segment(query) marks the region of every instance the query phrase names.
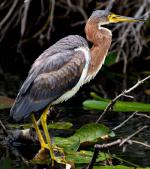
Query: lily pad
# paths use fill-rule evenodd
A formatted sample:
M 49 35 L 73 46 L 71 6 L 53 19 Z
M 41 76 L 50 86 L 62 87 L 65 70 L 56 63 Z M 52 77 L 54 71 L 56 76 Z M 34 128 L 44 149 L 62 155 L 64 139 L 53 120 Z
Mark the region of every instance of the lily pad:
M 111 132 L 109 128 L 102 124 L 90 123 L 88 124 L 87 124 L 83 126 L 79 129 L 76 132 L 72 137 L 79 137 L 80 139 L 80 143 L 89 142 L 95 142 L 97 139 L 102 138 L 107 135 L 108 135 L 108 137 Z
M 55 123 L 49 123 L 48 126 L 49 129 L 68 129 L 72 127 L 74 125 L 72 123 L 68 122 L 57 122 Z
M 74 133 L 74 135 L 67 138 L 55 137 L 54 139 L 54 143 L 60 147 L 63 147 L 65 152 L 68 152 L 77 151 L 81 144 L 82 145 L 93 144 L 97 142 L 98 140 L 114 136 L 114 133 L 107 127 L 102 124 L 90 123 L 83 126 Z
M 82 150 L 78 152 L 72 152 L 74 153 L 67 154 L 66 159 L 68 161 L 72 161 L 76 164 L 88 164 L 90 162 L 93 155 L 93 152 L 91 151 L 84 151 Z M 111 157 L 109 155 L 104 153 L 100 153 L 96 160 L 96 162 L 104 161 L 105 160 Z
M 79 137 L 70 137 L 66 138 L 58 137 L 54 137 L 54 143 L 58 146 L 64 149 L 65 152 L 73 152 L 77 151 L 80 145 L 80 141 Z

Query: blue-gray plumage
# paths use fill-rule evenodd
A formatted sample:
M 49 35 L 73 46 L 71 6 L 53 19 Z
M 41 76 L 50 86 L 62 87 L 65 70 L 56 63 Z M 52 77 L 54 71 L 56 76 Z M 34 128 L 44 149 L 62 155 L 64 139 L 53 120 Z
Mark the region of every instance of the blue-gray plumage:
M 73 88 L 80 78 L 83 69 L 85 64 L 85 60 L 82 51 L 74 51 L 79 47 L 88 47 L 86 40 L 80 36 L 76 35 L 70 35 L 60 40 L 49 48 L 36 59 L 30 70 L 27 78 L 23 84 L 20 90 L 13 106 L 10 111 L 10 115 L 17 121 L 21 120 L 27 117 L 32 113 L 42 109 L 52 102 L 58 98 L 64 93 Z

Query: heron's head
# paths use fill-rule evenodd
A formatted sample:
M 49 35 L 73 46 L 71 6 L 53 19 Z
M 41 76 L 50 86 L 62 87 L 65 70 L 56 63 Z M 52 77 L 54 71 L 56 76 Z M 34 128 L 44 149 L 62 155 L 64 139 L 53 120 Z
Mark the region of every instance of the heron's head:
M 95 19 L 94 18 L 98 21 L 99 25 L 105 25 L 111 23 L 126 22 L 143 22 L 146 20 L 136 18 L 128 17 L 115 14 L 110 12 L 106 10 L 97 10 L 93 12 L 90 18 L 93 19 L 91 18 Z

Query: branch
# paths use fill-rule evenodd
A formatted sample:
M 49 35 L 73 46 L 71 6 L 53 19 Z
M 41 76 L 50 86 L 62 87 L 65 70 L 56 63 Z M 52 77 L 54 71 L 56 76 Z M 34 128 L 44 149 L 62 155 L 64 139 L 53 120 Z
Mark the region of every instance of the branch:
M 135 112 L 131 115 L 125 120 L 117 126 L 112 129 L 112 130 L 116 130 L 121 127 L 126 123 L 132 118 L 136 115 L 137 112 Z
M 150 76 L 147 77 L 139 81 L 133 86 L 130 88 L 126 90 L 122 91 L 122 93 L 121 93 L 117 96 L 109 103 L 105 109 L 96 122 L 97 123 L 99 123 L 102 118 L 105 114 L 107 112 L 112 109 L 113 109 L 113 107 L 117 100 L 121 98 L 122 96 L 127 97 L 133 98 L 132 97 L 132 96 L 127 95 L 127 94 L 136 88 L 140 85 L 144 83 L 146 80 L 150 79 Z
M 111 11 L 111 10 L 113 6 L 113 2 L 114 4 L 115 0 L 110 0 L 108 4 L 106 9 L 107 11 Z
M 150 145 L 136 140 L 131 140 L 130 139 L 131 143 L 139 144 L 148 148 L 150 148 Z
M 145 46 L 146 46 L 146 42 L 143 37 L 142 34 L 143 34 L 142 31 L 143 27 L 145 27 L 142 22 L 140 23 L 126 23 L 116 24 L 113 29 L 114 30 L 118 33 L 118 35 L 116 39 L 113 42 L 111 46 L 111 50 L 112 48 L 117 54 L 116 62 L 120 61 L 118 60 L 123 60 L 124 62 L 123 69 L 123 73 L 126 73 L 128 61 L 130 61 L 141 54 L 144 45 Z M 137 4 L 136 8 L 138 9 L 134 16 L 136 18 L 142 18 L 146 20 L 149 18 L 149 3 L 147 0 L 143 0 L 142 3 L 137 3 Z M 130 15 L 130 13 L 132 14 L 133 4 L 129 2 L 124 2 L 129 5 L 128 9 L 130 9 L 126 14 Z
M 22 38 L 25 32 L 26 28 L 27 24 L 26 26 L 27 22 L 27 19 L 29 11 L 30 3 L 31 5 L 31 0 L 26 1 L 24 3 L 24 7 L 21 21 L 21 36 Z
M 133 137 L 145 129 L 149 127 L 145 125 L 146 126 L 144 126 L 132 134 L 130 135 L 121 142 L 119 146 L 121 146 L 126 142 L 128 141 Z
M 47 38 L 49 41 L 50 37 L 51 31 L 53 27 L 54 14 L 55 6 L 55 0 L 51 0 L 51 6 L 50 13 L 50 17 L 51 21 L 49 23 L 49 28 L 47 32 Z
M 16 7 L 18 2 L 18 0 L 15 0 L 12 6 L 6 15 L 2 20 L 0 23 L 0 30 L 4 24 L 5 26 L 5 24 L 9 19 L 12 15 L 12 14 Z
M 135 140 L 130 140 L 130 139 L 142 131 L 148 127 L 149 126 L 145 126 L 139 129 L 135 132 L 127 137 L 123 139 L 119 139 L 114 141 L 110 143 L 99 145 L 101 144 L 96 144 L 94 147 L 94 151 L 93 156 L 89 164 L 86 169 L 92 169 L 94 165 L 94 163 L 95 163 L 100 150 L 107 149 L 105 148 L 113 147 L 117 145 L 119 145 L 119 147 L 123 146 L 125 143 L 129 143 L 133 142 L 134 143 L 143 145 L 147 147 L 150 147 L 150 145 L 147 145 L 141 142 L 139 142 Z
M 150 116 L 146 115 L 148 114 L 144 114 L 136 112 L 136 114 L 135 115 L 143 117 L 150 119 Z

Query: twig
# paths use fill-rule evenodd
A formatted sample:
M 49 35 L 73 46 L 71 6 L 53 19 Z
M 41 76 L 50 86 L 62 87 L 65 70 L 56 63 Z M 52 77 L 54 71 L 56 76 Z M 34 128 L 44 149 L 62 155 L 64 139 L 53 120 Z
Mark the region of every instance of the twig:
M 119 144 L 123 141 L 122 139 L 118 139 L 110 143 L 99 145 L 101 144 L 97 144 L 93 147 L 100 149 L 104 149 L 107 148 L 112 147 Z
M 136 114 L 135 115 L 148 118 L 149 120 L 150 118 L 150 116 L 146 115 L 148 114 L 144 114 L 136 112 Z
M 126 142 L 132 138 L 134 136 L 142 131 L 148 127 L 149 126 L 144 125 L 146 126 L 144 126 L 129 136 L 121 142 L 119 146 L 121 146 Z
M 150 148 L 150 145 L 136 140 L 129 140 L 133 143 L 134 143 L 142 145 L 146 147 Z
M 49 28 L 47 32 L 47 38 L 49 41 L 50 37 L 51 31 L 53 27 L 54 11 L 55 11 L 55 0 L 51 0 L 50 14 L 50 17 Z
M 94 153 L 92 157 L 92 159 L 89 164 L 86 168 L 87 169 L 92 169 L 97 158 L 99 151 L 99 149 L 95 147 L 96 145 L 94 147 Z
M 8 136 L 8 133 L 6 128 L 0 119 L 0 124 L 2 128 L 3 132 L 5 135 L 6 136 Z
M 96 122 L 96 123 L 100 123 L 99 122 L 102 118 L 106 112 L 107 112 L 111 109 L 112 109 L 117 100 L 121 98 L 120 97 L 124 96 L 125 97 L 132 97 L 127 95 L 127 94 L 136 88 L 147 80 L 150 79 L 150 76 L 147 77 L 139 81 L 133 86 L 130 88 L 126 90 L 122 91 L 122 93 L 121 93 L 117 96 L 109 103 L 105 109 Z
M 76 5 L 72 4 L 71 0 L 67 0 L 68 5 L 71 9 L 75 11 L 79 11 L 83 17 L 85 21 L 88 19 L 87 15 L 82 7 L 83 5 L 82 4 L 78 5 Z
M 5 26 L 5 24 L 12 15 L 12 14 L 16 7 L 18 2 L 18 0 L 15 0 L 12 6 L 6 15 L 2 20 L 0 23 L 0 30 L 4 24 Z
M 109 11 L 112 9 L 113 5 L 113 2 L 114 4 L 115 0 L 110 0 L 108 5 L 107 6 L 106 10 Z
M 94 152 L 91 160 L 89 164 L 86 169 L 92 169 L 94 165 L 94 163 L 95 163 L 100 150 L 101 148 L 101 150 L 107 148 L 112 147 L 118 145 L 122 142 L 122 139 L 117 139 L 119 140 L 116 140 L 110 143 L 99 145 L 101 144 L 96 144 L 94 147 Z
M 50 5 L 49 9 L 49 10 L 52 10 L 51 11 L 49 15 L 48 16 L 47 20 L 44 24 L 42 28 L 35 33 L 31 38 L 32 39 L 37 37 L 44 32 L 46 28 L 50 25 L 50 28 L 48 29 L 49 31 L 52 27 L 53 25 L 54 24 L 50 22 L 53 22 L 53 15 L 54 11 L 55 7 L 54 9 L 55 1 L 56 0 L 54 0 L 50 3 L 53 3 Z M 47 33 L 49 34 L 48 31 Z M 51 6 L 51 9 L 50 9 L 50 8 Z
M 118 145 L 119 145 L 120 148 L 122 146 L 126 143 L 130 143 L 132 142 L 138 144 L 138 143 L 145 146 L 149 147 L 149 145 L 147 145 L 141 142 L 139 142 L 135 140 L 129 140 L 137 134 L 144 130 L 144 129 L 148 127 L 149 126 L 145 126 L 139 129 L 135 132 L 129 136 L 123 139 L 119 139 L 114 141 L 110 143 L 99 145 L 101 144 L 96 144 L 94 147 L 94 152 L 91 160 L 89 164 L 86 169 L 92 169 L 94 165 L 94 163 L 95 163 L 100 150 L 104 149 Z
M 94 152 L 91 160 L 89 164 L 86 169 L 92 169 L 94 165 L 94 163 L 95 163 L 100 150 L 115 146 L 120 144 L 123 140 L 121 139 L 117 139 L 119 140 L 116 140 L 110 143 L 99 145 L 101 144 L 96 144 L 94 147 Z
M 142 34 L 142 27 L 144 27 L 143 22 L 139 23 L 135 26 L 136 23 L 132 23 L 128 24 L 129 23 L 120 24 L 116 24 L 113 30 L 117 30 L 118 34 L 117 38 L 114 41 L 111 48 L 114 49 L 117 54 L 116 62 L 117 62 L 122 59 L 124 60 L 123 72 L 126 73 L 128 60 L 129 61 L 132 60 L 136 57 L 140 55 L 142 51 L 144 45 L 146 45 L 146 41 L 143 38 L 141 34 Z M 136 18 L 143 18 L 146 20 L 147 20 L 149 16 L 147 15 L 149 12 L 149 3 L 147 0 L 143 0 L 142 3 L 141 3 L 136 6 L 138 9 L 134 16 Z M 131 7 L 128 8 L 132 10 L 133 2 L 128 2 L 128 0 L 126 0 L 125 4 L 129 4 L 127 5 Z M 130 15 L 130 10 L 128 12 Z M 120 60 L 120 56 L 122 56 L 121 58 Z
M 131 115 L 125 120 L 117 126 L 112 129 L 112 130 L 116 130 L 121 127 L 126 123 L 132 118 L 136 115 L 137 112 L 135 112 Z
M 21 21 L 21 36 L 22 38 L 25 32 L 26 28 L 27 24 L 26 26 L 27 22 L 27 20 L 29 9 L 31 2 L 31 0 L 26 1 L 24 3 L 24 7 Z
M 147 77 L 137 82 L 134 86 L 129 89 L 124 91 L 124 94 L 126 94 L 130 92 L 143 83 L 147 80 L 150 79 L 150 76 L 147 76 Z

